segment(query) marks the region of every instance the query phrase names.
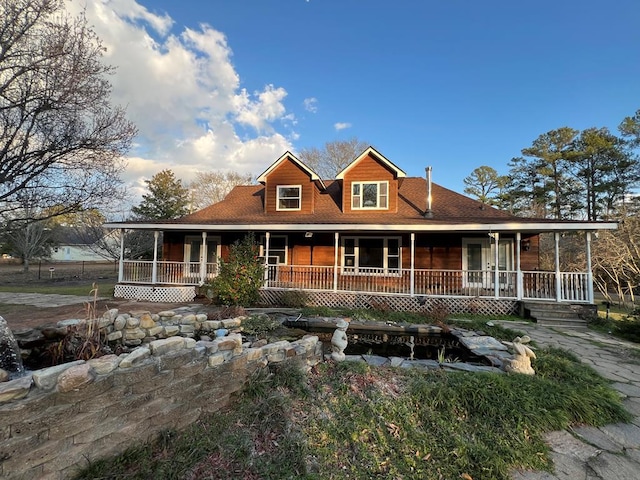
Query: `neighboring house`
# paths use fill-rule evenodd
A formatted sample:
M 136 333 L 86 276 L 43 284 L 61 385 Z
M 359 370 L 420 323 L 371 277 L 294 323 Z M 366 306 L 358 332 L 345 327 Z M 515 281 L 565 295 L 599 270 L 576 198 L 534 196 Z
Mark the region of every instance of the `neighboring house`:
M 407 177 L 403 171 L 373 148 L 368 148 L 332 180 L 324 180 L 288 151 L 258 177 L 259 185 L 235 187 L 223 201 L 173 221 L 112 223 L 105 225 L 110 228 L 152 230 L 157 238 L 163 232 L 162 258 L 147 262 L 126 260 L 122 262 L 116 296 L 164 301 L 192 299 L 196 286 L 216 274 L 217 259 L 226 257 L 233 242 L 252 232 L 261 245 L 261 254 L 268 265 L 262 297 L 265 302 L 278 302 L 284 291 L 305 290 L 311 304 L 360 306 L 387 303 L 390 307 L 411 308 L 439 299 L 455 310 L 515 312 L 521 300 L 542 299 L 558 302 L 593 303 L 593 294 L 590 259 L 582 272 L 560 272 L 557 257 L 555 271 L 539 271 L 539 233 L 555 233 L 557 253 L 560 234 L 583 231 L 588 260 L 592 231 L 617 228 L 616 223 L 567 221 L 516 217 L 432 183 L 427 169 L 427 178 Z
M 51 248 L 51 260 L 55 262 L 61 262 L 68 261 L 72 262 L 85 261 L 89 261 L 93 262 L 114 260 L 112 251 L 118 251 L 115 248 L 107 249 L 102 246 L 103 242 L 109 242 L 114 246 L 119 243 L 116 231 L 105 232 L 105 240 L 101 242 L 89 235 L 79 235 L 76 230 L 68 227 L 61 227 L 56 236 L 56 245 Z

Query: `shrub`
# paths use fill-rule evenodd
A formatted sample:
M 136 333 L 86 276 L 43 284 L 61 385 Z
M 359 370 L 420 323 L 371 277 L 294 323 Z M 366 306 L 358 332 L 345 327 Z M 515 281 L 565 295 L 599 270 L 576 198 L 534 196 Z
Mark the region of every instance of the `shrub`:
M 259 256 L 259 247 L 252 235 L 247 235 L 240 241 L 236 241 L 230 248 L 229 256 L 227 261 L 220 259 L 219 272 L 218 276 L 204 289 L 211 292 L 213 302 L 223 305 L 244 306 L 249 306 L 256 303 L 259 298 L 259 290 L 263 284 L 264 278 L 264 265 Z

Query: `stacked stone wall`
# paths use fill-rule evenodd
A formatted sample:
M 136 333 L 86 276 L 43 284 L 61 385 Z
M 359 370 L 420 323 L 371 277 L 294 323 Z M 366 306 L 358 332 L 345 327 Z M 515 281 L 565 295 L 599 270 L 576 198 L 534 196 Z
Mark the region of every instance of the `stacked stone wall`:
M 87 361 L 78 361 L 33 372 L 26 376 L 0 384 L 0 478 L 15 479 L 61 479 L 71 477 L 78 469 L 99 458 L 123 452 L 128 448 L 153 439 L 164 431 L 185 428 L 203 414 L 216 412 L 231 402 L 234 394 L 241 390 L 254 371 L 275 362 L 296 361 L 307 367 L 319 362 L 322 357 L 322 346 L 315 335 L 293 342 L 282 341 L 254 348 L 242 343 L 241 334 L 234 333 L 208 341 L 197 341 L 192 338 L 176 336 L 151 340 L 148 330 L 162 325 L 143 327 L 139 325 L 129 327 L 147 330 L 140 339 L 143 344 L 126 354 L 105 356 Z M 103 329 L 114 323 L 119 316 L 105 315 Z M 207 328 L 222 327 L 224 323 L 210 323 L 203 318 L 200 327 Z

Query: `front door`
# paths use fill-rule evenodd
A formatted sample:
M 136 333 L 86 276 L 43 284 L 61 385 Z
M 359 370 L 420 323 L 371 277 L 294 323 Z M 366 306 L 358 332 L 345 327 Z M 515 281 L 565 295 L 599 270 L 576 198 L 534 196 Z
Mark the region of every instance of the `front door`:
M 204 256 L 202 236 L 185 236 L 184 254 L 185 268 L 185 276 L 191 279 L 200 279 L 200 264 Z M 206 277 L 214 276 L 217 272 L 217 260 L 220 255 L 220 241 L 219 237 L 207 237 L 206 246 Z
M 463 238 L 463 256 L 462 260 L 463 276 L 463 286 L 467 287 L 482 288 L 489 288 L 490 264 L 490 247 L 489 240 L 484 238 Z

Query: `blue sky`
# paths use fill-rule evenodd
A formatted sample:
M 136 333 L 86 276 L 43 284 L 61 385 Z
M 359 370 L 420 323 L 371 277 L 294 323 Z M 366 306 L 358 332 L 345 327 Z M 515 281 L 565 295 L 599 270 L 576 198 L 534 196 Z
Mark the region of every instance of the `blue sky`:
M 371 144 L 410 175 L 424 175 L 424 167 L 432 164 L 434 182 L 462 193 L 462 179 L 478 166 L 489 165 L 506 174 L 508 161 L 541 134 L 564 125 L 579 129 L 604 126 L 614 130 L 622 119 L 640 109 L 640 3 L 636 0 L 537 1 L 533 2 L 453 0 L 442 1 L 316 0 L 183 0 L 179 2 L 151 0 L 88 1 L 87 16 L 105 42 L 108 61 L 119 68 L 113 78 L 115 101 L 125 104 L 141 131 L 131 157 L 126 180 L 137 186 L 162 168 L 171 168 L 186 181 L 198 170 L 232 169 L 257 175 L 286 150 L 321 146 L 328 141 L 356 137 Z

